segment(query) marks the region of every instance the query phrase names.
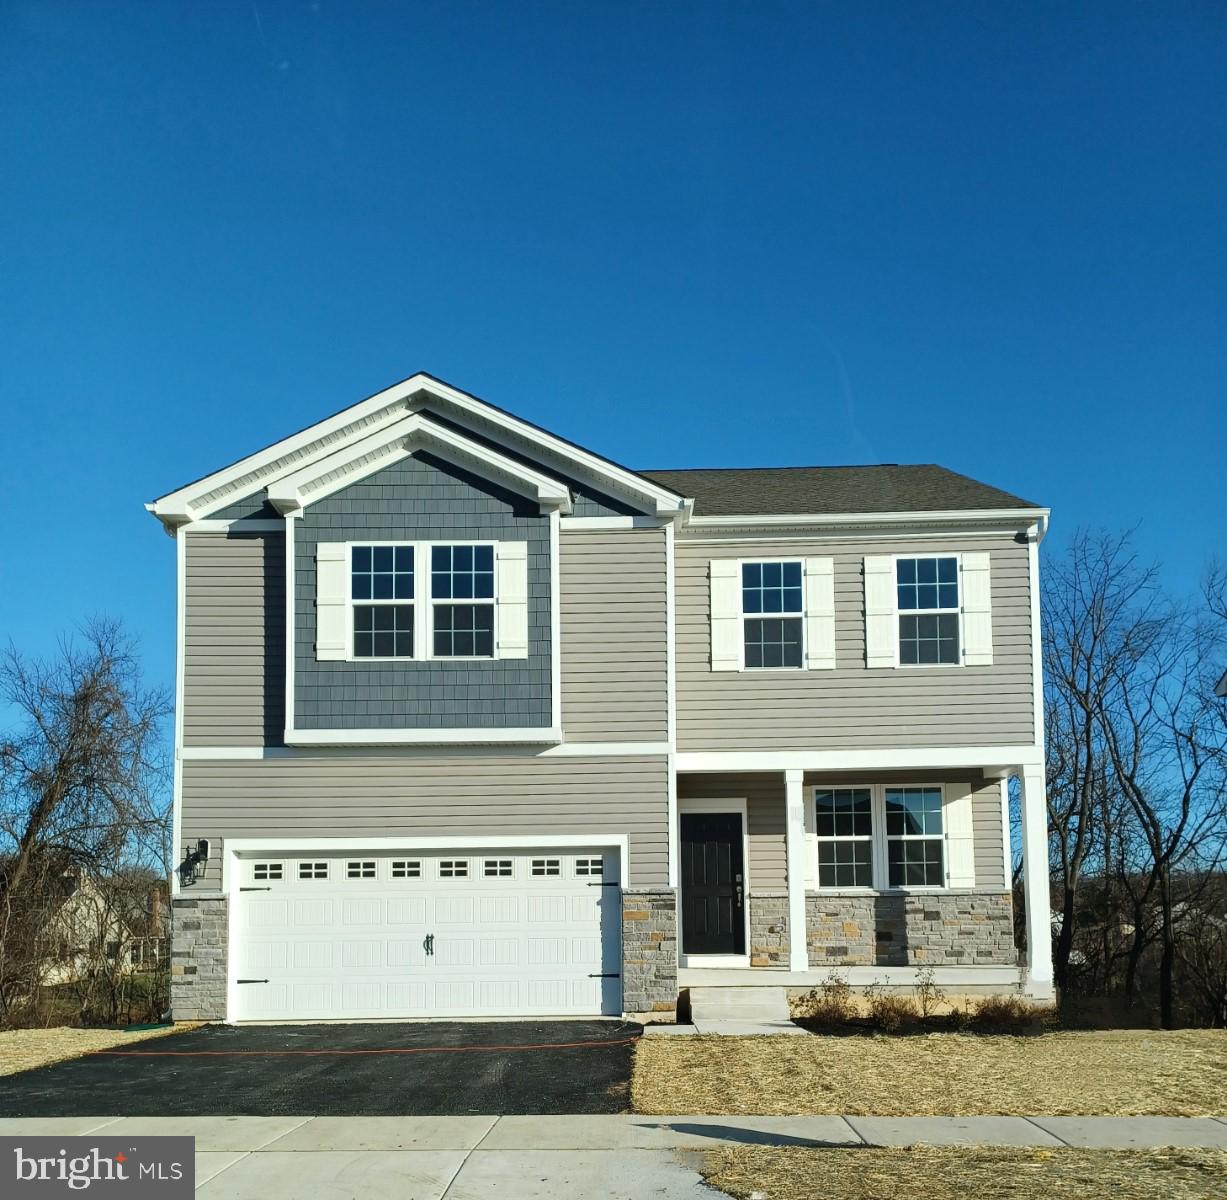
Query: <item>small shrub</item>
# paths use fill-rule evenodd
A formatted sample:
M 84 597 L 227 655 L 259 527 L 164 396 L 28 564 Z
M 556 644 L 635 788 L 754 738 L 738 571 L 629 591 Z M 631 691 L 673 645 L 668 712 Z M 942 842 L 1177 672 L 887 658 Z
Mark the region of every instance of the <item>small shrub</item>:
M 851 988 L 846 980 L 833 970 L 820 985 L 795 1001 L 793 1006 L 798 1016 L 827 1024 L 842 1024 L 848 1022 L 855 1014 Z
M 903 1026 L 916 1019 L 918 1012 L 916 1004 L 910 997 L 884 991 L 880 985 L 872 985 L 864 989 L 864 996 L 867 1006 L 869 1022 L 884 1033 L 897 1033 Z
M 993 995 L 983 997 L 975 1003 L 973 1017 L 975 1025 L 983 1029 L 1011 1032 L 1021 1032 L 1049 1023 L 1053 1015 L 1050 1009 L 1034 1005 L 1018 995 Z
M 964 1030 L 968 1025 L 971 1019 L 971 1013 L 967 1007 L 961 1007 L 957 1004 L 952 1004 L 950 1010 L 946 1015 L 945 1020 L 947 1029 L 952 1032 L 958 1032 Z
M 921 1018 L 926 1019 L 936 1014 L 938 1007 L 947 1000 L 945 993 L 936 983 L 933 969 L 926 966 L 917 971 L 916 982 L 913 987 L 915 1003 Z

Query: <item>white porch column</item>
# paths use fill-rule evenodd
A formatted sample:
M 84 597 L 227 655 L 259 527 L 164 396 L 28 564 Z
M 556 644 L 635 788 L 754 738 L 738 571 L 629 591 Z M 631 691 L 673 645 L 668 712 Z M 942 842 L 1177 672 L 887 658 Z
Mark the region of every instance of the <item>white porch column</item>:
M 805 837 L 803 786 L 804 771 L 789 769 L 785 773 L 787 887 L 789 904 L 789 966 L 792 971 L 805 971 L 809 968 L 806 914 L 805 883 L 807 855 Z
M 1054 993 L 1051 936 L 1050 889 L 1045 775 L 1042 765 L 1024 766 L 1020 772 L 1024 898 L 1027 938 L 1027 955 L 1025 988 L 1029 995 L 1039 999 L 1051 999 Z

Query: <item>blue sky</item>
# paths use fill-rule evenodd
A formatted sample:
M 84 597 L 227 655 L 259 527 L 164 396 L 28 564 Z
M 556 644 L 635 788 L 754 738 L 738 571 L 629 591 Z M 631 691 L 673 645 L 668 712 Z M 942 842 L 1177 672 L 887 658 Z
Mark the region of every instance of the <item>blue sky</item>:
M 172 682 L 173 551 L 142 503 L 422 368 L 630 465 L 646 467 L 936 461 L 1052 506 L 1056 542 L 1077 525 L 1142 525 L 1142 549 L 1164 560 L 1172 587 L 1191 591 L 1208 556 L 1227 554 L 1223 498 L 1227 356 L 1227 13 L 1221 4 L 947 5 L 698 4 L 113 3 L 0 2 L 0 400 L 4 454 L 0 637 L 39 652 L 90 612 L 122 613 L 143 642 L 153 680 Z

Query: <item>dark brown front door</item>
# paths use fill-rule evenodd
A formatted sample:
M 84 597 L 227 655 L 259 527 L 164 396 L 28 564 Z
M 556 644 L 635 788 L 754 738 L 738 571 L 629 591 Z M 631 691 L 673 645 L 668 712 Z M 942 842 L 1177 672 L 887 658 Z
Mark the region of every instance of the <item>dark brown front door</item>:
M 739 813 L 683 813 L 680 818 L 681 840 L 682 950 L 684 954 L 738 955 L 745 953 L 745 900 L 742 817 Z

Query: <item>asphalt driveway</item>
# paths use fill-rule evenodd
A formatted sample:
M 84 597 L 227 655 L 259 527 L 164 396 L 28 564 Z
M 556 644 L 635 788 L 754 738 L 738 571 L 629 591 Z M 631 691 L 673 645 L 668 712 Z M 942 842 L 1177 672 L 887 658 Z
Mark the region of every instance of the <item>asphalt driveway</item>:
M 87 1114 L 100 1116 L 593 1114 L 624 1112 L 628 1105 L 632 1047 L 642 1027 L 618 1021 L 526 1021 L 209 1027 L 121 1047 L 0 1079 L 0 1112 L 6 1116 L 50 1117 Z

